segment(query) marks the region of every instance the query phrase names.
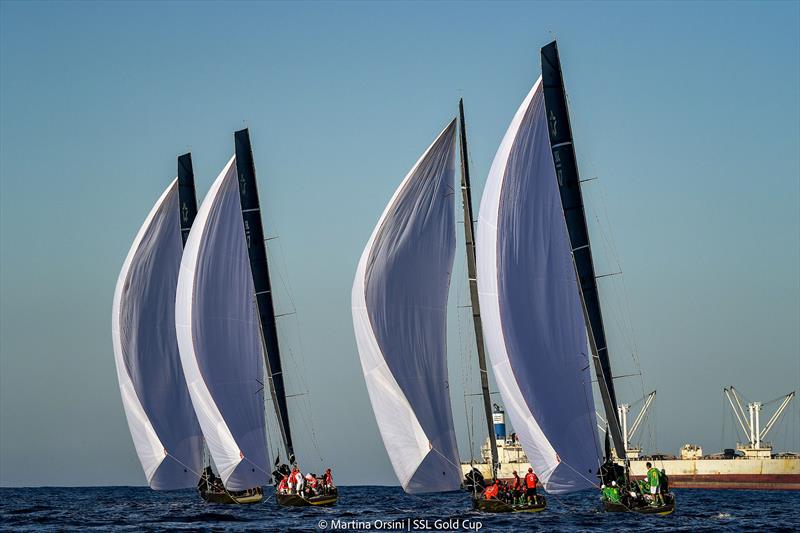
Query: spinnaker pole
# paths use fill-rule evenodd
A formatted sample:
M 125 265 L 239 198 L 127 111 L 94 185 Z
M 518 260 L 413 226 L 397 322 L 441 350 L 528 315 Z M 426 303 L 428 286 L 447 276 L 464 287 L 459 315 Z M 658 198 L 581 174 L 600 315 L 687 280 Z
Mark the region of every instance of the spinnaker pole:
M 282 368 L 271 284 L 257 186 L 254 163 L 248 128 L 235 132 L 235 152 L 242 216 L 255 292 L 265 351 L 265 359 L 270 391 L 287 457 L 289 464 L 294 463 L 294 454 Z
M 617 414 L 617 403 L 602 315 L 577 164 L 561 67 L 556 40 L 541 49 L 542 79 L 550 141 L 564 215 L 569 235 L 579 288 L 583 304 L 584 315 L 593 360 L 610 432 L 618 458 L 626 460 L 626 452 Z
M 499 460 L 494 429 L 483 333 L 477 284 L 477 275 L 470 179 L 467 142 L 464 113 L 463 99 L 459 99 L 459 117 L 461 172 L 461 184 L 468 277 L 473 321 L 477 351 L 483 402 L 491 451 L 492 469 L 492 476 L 496 479 Z

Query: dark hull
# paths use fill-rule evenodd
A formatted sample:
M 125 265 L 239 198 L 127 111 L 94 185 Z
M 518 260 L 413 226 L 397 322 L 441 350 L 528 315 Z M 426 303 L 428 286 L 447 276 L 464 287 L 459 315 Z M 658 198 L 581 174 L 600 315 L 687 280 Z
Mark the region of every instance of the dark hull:
M 482 512 L 493 513 L 503 513 L 520 512 L 533 513 L 543 511 L 546 507 L 546 501 L 543 496 L 539 496 L 537 503 L 529 505 L 513 505 L 497 499 L 493 499 L 487 500 L 483 498 L 473 498 L 472 500 L 474 509 Z
M 668 515 L 674 512 L 675 508 L 675 502 L 673 497 L 671 500 L 662 505 L 656 506 L 646 504 L 642 505 L 636 505 L 628 506 L 622 503 L 616 503 L 608 501 L 602 501 L 605 512 L 630 512 L 642 514 Z
M 201 496 L 207 503 L 228 504 L 250 504 L 262 502 L 263 497 L 263 493 L 259 492 L 258 493 L 234 492 L 223 491 L 223 492 L 199 490 Z
M 331 506 L 336 504 L 338 500 L 338 491 L 334 490 L 330 493 L 306 498 L 296 494 L 276 494 L 276 499 L 279 505 L 294 507 L 317 506 Z

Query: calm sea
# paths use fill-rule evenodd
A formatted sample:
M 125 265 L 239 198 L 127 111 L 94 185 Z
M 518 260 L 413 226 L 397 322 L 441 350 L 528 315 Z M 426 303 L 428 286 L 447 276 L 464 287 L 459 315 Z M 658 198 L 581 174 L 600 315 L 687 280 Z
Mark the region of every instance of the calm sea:
M 0 530 L 5 531 L 176 531 L 274 531 L 278 532 L 361 531 L 408 531 L 411 525 L 411 531 L 556 531 L 573 532 L 596 531 L 671 531 L 704 532 L 747 531 L 755 533 L 771 531 L 800 531 L 800 492 L 677 490 L 678 509 L 673 515 L 664 517 L 598 513 L 595 493 L 586 492 L 557 497 L 549 495 L 547 511 L 536 514 L 490 515 L 473 512 L 467 493 L 453 493 L 425 496 L 409 496 L 396 487 L 340 487 L 340 502 L 336 507 L 295 509 L 278 507 L 272 498 L 258 505 L 236 506 L 205 504 L 194 491 L 156 492 L 141 487 L 103 487 L 99 488 L 46 488 L 0 489 Z

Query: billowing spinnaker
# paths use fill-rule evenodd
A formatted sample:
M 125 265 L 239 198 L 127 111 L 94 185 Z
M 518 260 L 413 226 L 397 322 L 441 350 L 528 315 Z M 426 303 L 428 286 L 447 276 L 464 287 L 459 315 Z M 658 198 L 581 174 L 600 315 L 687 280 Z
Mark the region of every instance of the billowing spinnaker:
M 405 491 L 411 493 L 456 490 L 460 487 L 461 476 L 448 387 L 446 352 L 446 304 L 455 248 L 454 193 L 455 120 L 437 138 L 403 180 L 380 218 L 360 259 L 352 291 L 352 309 L 356 340 L 369 394 L 381 435 L 396 474 Z
M 591 387 L 586 330 L 549 141 L 545 108 L 540 78 L 517 112 L 498 150 L 488 176 L 481 204 L 476 238 L 479 296 L 493 372 L 507 411 L 528 458 L 548 492 L 559 493 L 592 487 L 600 455 Z
M 177 179 L 165 191 L 154 206 L 134 240 L 119 276 L 114 296 L 112 314 L 112 334 L 117 372 L 124 408 L 135 447 L 150 487 L 154 489 L 176 489 L 196 486 L 202 466 L 203 440 L 187 389 L 180 360 L 174 326 L 174 297 L 183 247 L 180 233 Z
M 264 362 L 261 337 L 241 213 L 235 162 L 232 158 L 210 189 L 199 210 L 185 246 L 178 280 L 175 321 L 181 358 L 192 402 L 212 458 L 226 487 L 230 490 L 241 490 L 266 484 L 269 477 L 269 461 L 266 448 L 265 415 L 263 389 Z

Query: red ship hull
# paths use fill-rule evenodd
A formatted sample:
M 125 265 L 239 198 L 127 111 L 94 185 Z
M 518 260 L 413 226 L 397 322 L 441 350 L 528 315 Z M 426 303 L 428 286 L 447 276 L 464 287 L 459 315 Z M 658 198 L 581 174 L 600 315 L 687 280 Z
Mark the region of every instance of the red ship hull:
M 713 474 L 701 475 L 669 475 L 669 482 L 671 487 L 678 488 L 729 489 L 748 490 L 800 490 L 800 475 L 796 474 Z

